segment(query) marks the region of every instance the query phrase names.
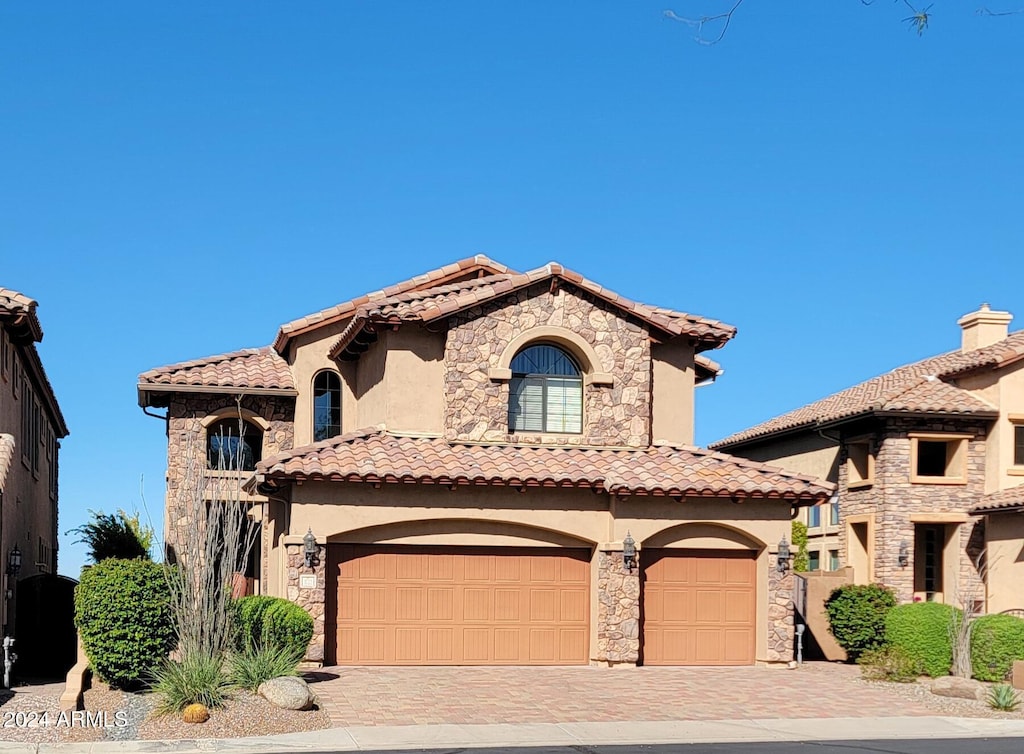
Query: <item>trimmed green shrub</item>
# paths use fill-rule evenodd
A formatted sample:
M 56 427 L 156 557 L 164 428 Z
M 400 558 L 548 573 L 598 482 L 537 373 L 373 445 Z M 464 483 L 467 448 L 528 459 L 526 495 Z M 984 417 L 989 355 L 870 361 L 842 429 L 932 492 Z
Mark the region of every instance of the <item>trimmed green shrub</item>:
M 914 682 L 921 673 L 919 662 L 902 648 L 897 646 L 887 646 L 865 652 L 858 658 L 857 662 L 861 667 L 863 677 L 868 680 L 877 680 L 904 683 Z
M 792 568 L 794 572 L 806 572 L 809 568 L 809 554 L 807 545 L 808 541 L 807 533 L 808 529 L 807 525 L 794 519 L 791 526 L 791 537 L 792 543 L 796 551 L 793 561 Z
M 949 675 L 952 663 L 952 646 L 951 633 L 954 623 L 962 619 L 962 612 L 950 605 L 932 602 L 920 602 L 901 605 L 892 609 L 886 619 L 885 633 L 888 643 L 903 650 L 918 663 L 923 672 L 932 677 Z
M 998 682 L 1005 680 L 1011 671 L 1013 660 L 1024 660 L 1024 619 L 1009 615 L 992 614 L 980 617 L 974 621 L 971 634 L 971 655 L 973 674 L 978 680 Z
M 176 634 L 163 567 L 150 561 L 107 559 L 83 570 L 80 582 L 75 590 L 75 623 L 91 667 L 100 679 L 117 688 L 133 688 L 142 685 L 151 672 L 175 646 Z
M 152 674 L 154 680 L 153 689 L 161 698 L 156 710 L 158 715 L 179 712 L 193 704 L 201 704 L 208 708 L 216 708 L 222 706 L 231 688 L 231 683 L 224 671 L 224 659 L 219 656 L 215 657 L 194 652 L 178 661 L 164 659 Z
M 866 651 L 879 648 L 885 645 L 885 619 L 887 614 L 896 604 L 895 594 L 883 585 L 874 584 L 870 585 L 845 585 L 834 590 L 824 605 L 830 621 L 830 631 L 851 660 L 856 660 Z
M 236 629 L 236 649 L 243 652 L 251 645 L 269 648 L 291 648 L 304 657 L 313 633 L 313 620 L 307 611 L 286 599 L 260 595 L 254 595 L 238 599 L 233 606 L 233 617 Z
M 250 643 L 245 650 L 232 653 L 228 659 L 228 674 L 232 682 L 239 687 L 255 692 L 263 682 L 276 678 L 297 675 L 297 668 L 303 657 L 303 653 L 291 646 L 262 646 Z

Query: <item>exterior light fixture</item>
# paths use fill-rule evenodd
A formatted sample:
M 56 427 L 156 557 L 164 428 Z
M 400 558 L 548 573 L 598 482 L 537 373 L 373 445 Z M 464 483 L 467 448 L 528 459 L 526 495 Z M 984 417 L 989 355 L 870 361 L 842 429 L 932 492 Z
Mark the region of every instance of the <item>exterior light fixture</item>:
M 778 545 L 777 560 L 777 572 L 784 573 L 789 570 L 790 565 L 790 561 L 792 557 L 790 546 L 784 534 Z
M 22 555 L 20 550 L 16 545 L 9 553 L 7 565 L 7 574 L 13 576 L 17 576 L 20 571 L 22 562 Z
M 902 540 L 899 545 L 898 558 L 898 563 L 901 568 L 909 566 L 909 545 L 906 540 Z
M 305 564 L 307 568 L 311 568 L 318 562 L 319 548 L 317 544 L 315 536 L 312 532 L 310 527 L 303 539 L 303 548 L 305 560 Z
M 623 564 L 626 570 L 630 573 L 636 566 L 636 543 L 628 530 L 626 536 L 623 541 Z

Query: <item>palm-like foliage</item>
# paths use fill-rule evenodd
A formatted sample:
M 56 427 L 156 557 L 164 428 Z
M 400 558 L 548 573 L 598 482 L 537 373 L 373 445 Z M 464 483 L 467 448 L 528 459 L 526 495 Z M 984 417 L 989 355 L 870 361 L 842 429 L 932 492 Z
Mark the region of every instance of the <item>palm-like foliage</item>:
M 105 514 L 90 510 L 91 521 L 70 531 L 79 534 L 78 543 L 87 544 L 90 559 L 95 563 L 111 558 L 124 559 L 151 559 L 150 550 L 153 537 L 152 529 L 141 525 L 138 515 L 130 516 L 122 510 L 115 514 Z

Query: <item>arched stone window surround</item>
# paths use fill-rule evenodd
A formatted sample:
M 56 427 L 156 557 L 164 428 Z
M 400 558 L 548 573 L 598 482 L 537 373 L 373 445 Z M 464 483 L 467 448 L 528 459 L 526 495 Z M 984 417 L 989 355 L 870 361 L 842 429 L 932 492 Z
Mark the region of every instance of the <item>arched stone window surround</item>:
M 512 379 L 511 362 L 523 348 L 533 344 L 547 343 L 563 348 L 577 360 L 583 372 L 585 386 L 611 386 L 614 380 L 611 374 L 601 371 L 600 359 L 592 345 L 578 334 L 564 328 L 547 325 L 543 325 L 527 330 L 511 340 L 500 354 L 497 366 L 489 370 L 488 377 L 494 381 L 508 381 Z
M 311 419 L 312 435 L 311 439 L 315 442 L 319 440 L 327 439 L 341 434 L 341 426 L 342 394 L 341 385 L 342 379 L 340 374 L 337 370 L 326 368 L 315 371 L 310 383 Z M 338 432 L 319 438 L 316 436 L 317 428 L 317 418 L 315 401 L 316 397 L 316 384 L 321 375 L 331 375 L 336 379 L 338 425 L 337 423 Z
M 209 429 L 221 421 L 236 421 L 241 420 L 260 431 L 260 458 L 262 458 L 267 433 L 271 427 L 270 422 L 252 411 L 236 406 L 231 406 L 220 409 L 206 416 L 199 421 L 203 430 L 202 451 L 205 455 L 209 453 Z

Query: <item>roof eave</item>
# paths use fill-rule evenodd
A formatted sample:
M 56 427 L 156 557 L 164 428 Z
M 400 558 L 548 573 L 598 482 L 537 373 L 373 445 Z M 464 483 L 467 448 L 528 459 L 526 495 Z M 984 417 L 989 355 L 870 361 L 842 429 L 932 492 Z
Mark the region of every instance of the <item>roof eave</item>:
M 144 408 L 148 406 L 156 406 L 149 399 L 151 394 L 158 393 L 162 394 L 181 393 L 200 393 L 230 395 L 251 395 L 289 397 L 298 397 L 298 391 L 292 388 L 262 388 L 235 386 L 180 385 L 157 383 L 140 383 L 137 385 L 139 406 Z

